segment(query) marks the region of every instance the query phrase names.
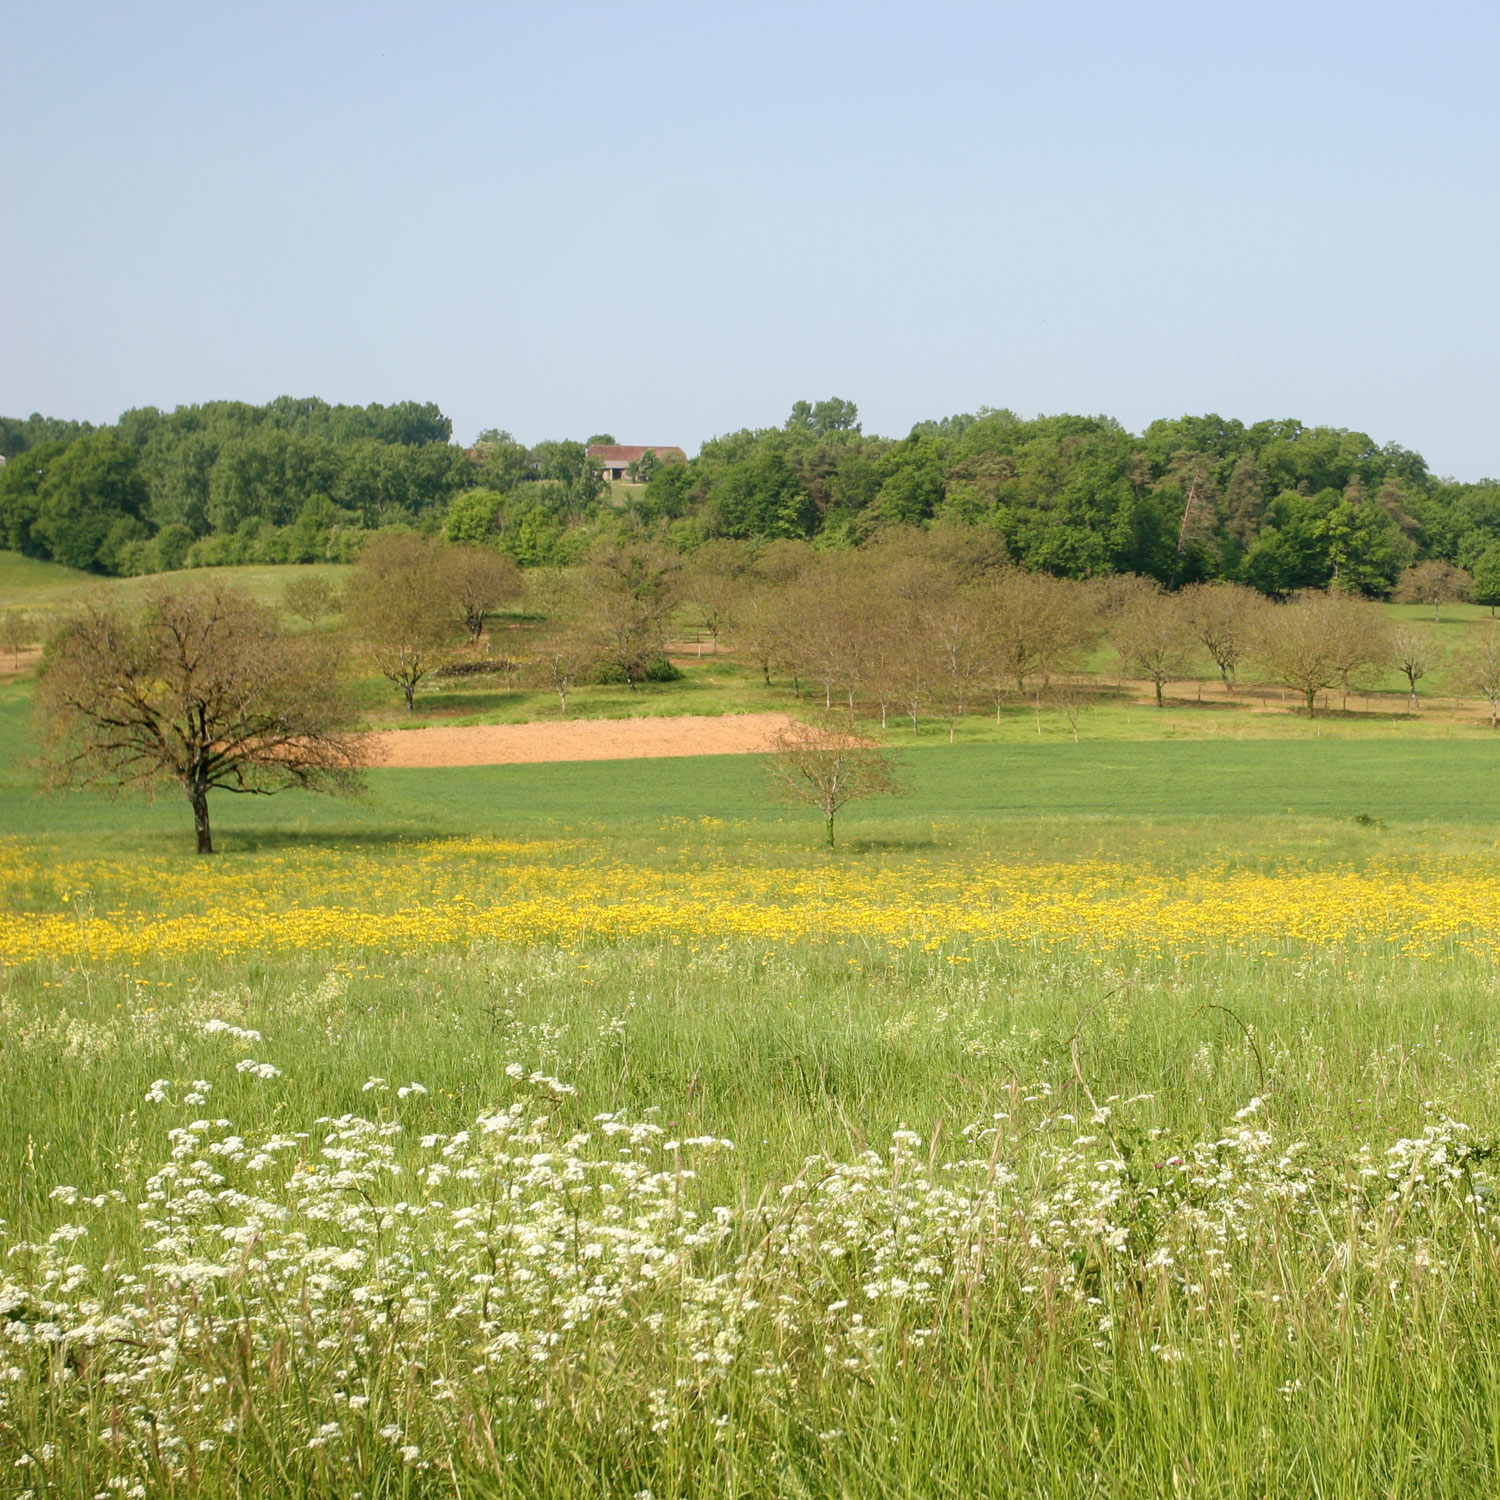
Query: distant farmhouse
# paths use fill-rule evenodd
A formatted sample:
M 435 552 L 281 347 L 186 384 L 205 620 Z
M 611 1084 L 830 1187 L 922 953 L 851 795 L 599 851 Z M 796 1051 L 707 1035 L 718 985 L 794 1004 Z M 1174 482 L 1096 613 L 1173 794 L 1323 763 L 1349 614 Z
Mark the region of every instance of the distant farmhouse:
M 652 452 L 661 463 L 687 463 L 687 456 L 680 447 L 672 446 L 605 444 L 593 444 L 586 449 L 588 458 L 599 465 L 606 479 L 623 480 L 631 477 L 628 472 L 634 466 L 638 465 L 646 453 Z

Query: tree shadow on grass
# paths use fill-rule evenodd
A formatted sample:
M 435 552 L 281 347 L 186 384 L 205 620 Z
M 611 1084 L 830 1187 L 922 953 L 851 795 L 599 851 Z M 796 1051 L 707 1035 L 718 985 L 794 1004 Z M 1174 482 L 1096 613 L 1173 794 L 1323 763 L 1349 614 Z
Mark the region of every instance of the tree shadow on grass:
M 849 837 L 839 839 L 837 852 L 854 853 L 910 853 L 930 851 L 941 847 L 937 841 L 931 838 L 897 838 Z
M 214 829 L 215 850 L 224 854 L 275 852 L 286 850 L 329 849 L 352 852 L 382 852 L 413 843 L 464 837 L 449 828 L 417 825 L 396 829 L 340 830 L 318 828 L 296 829 Z

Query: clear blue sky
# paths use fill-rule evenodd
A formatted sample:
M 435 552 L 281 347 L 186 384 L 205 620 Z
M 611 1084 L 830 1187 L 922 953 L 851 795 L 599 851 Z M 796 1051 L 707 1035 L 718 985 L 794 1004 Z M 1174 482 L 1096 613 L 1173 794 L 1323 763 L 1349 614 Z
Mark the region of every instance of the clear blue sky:
M 738 426 L 778 423 L 797 397 L 856 399 L 868 430 L 903 435 L 913 421 L 988 404 L 1021 412 L 1111 412 L 1135 430 L 1156 416 L 1207 411 L 1352 426 L 1421 450 L 1440 474 L 1500 475 L 1496 366 L 1500 6 L 1484 4 L 941 3 L 648 3 L 82 4 L 10 0 L 4 32 L 4 209 L 0 216 L 0 411 L 110 419 L 127 406 L 314 394 L 336 401 L 435 399 L 464 441 L 491 424 L 529 441 L 609 430 L 621 440 L 685 445 Z

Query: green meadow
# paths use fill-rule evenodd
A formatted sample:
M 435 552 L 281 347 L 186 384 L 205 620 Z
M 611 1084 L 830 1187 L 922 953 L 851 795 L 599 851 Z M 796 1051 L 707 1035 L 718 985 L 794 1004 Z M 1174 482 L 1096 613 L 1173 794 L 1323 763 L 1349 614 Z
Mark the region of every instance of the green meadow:
M 480 871 L 467 900 L 498 900 L 526 870 L 607 883 L 792 876 L 857 891 L 1047 867 L 1129 867 L 1167 891 L 1244 873 L 1266 883 L 1346 875 L 1465 897 L 1500 874 L 1500 743 L 1480 729 L 1384 714 L 1306 721 L 1229 707 L 1100 705 L 1079 726 L 1016 704 L 994 719 L 892 732 L 909 795 L 848 808 L 830 856 L 816 816 L 772 803 L 756 756 L 372 772 L 362 799 L 214 797 L 217 856 L 195 857 L 186 800 L 41 796 L 27 761 L 30 678 L 0 684 L 0 807 L 9 925 L 63 915 L 69 937 L 50 955 L 0 967 L 1 1449 L 14 1490 L 57 1495 L 582 1496 L 1475 1496 L 1500 1488 L 1500 1245 L 1490 1217 L 1500 1119 L 1500 1026 L 1494 963 L 1474 944 L 1310 943 L 1271 934 L 1256 944 L 1043 942 L 1015 934 L 958 948 L 856 938 L 429 942 L 98 959 L 90 924 L 193 912 L 222 888 L 275 917 L 287 902 L 394 909 L 450 848 Z

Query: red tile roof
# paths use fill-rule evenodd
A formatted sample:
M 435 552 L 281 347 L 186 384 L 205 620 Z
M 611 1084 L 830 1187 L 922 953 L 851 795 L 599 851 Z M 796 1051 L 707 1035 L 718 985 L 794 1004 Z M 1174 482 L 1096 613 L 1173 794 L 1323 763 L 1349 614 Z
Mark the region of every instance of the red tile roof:
M 661 446 L 651 445 L 640 446 L 616 444 L 612 445 L 596 444 L 587 448 L 587 456 L 604 466 L 610 467 L 625 466 L 638 462 L 647 451 L 654 451 L 658 457 L 664 460 L 676 459 L 686 462 L 686 454 L 680 447 L 665 445 Z

